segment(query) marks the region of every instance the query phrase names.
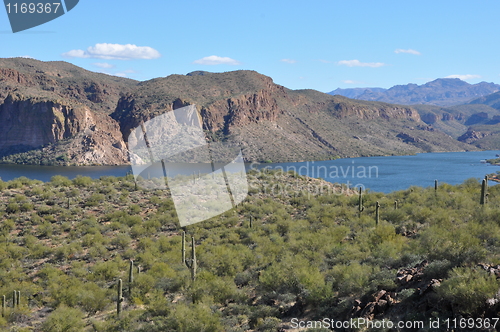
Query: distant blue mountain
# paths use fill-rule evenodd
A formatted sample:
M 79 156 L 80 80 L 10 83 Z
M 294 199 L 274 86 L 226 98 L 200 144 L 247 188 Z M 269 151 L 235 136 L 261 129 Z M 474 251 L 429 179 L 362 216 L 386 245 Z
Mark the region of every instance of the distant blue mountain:
M 345 89 L 337 88 L 336 90 L 329 92 L 329 94 L 334 95 L 341 95 L 349 98 L 356 99 L 360 99 L 356 97 L 358 97 L 365 94 L 374 93 L 380 93 L 385 91 L 388 89 L 380 88 L 349 88 Z
M 492 83 L 482 82 L 475 84 L 470 84 L 457 78 L 441 78 L 421 85 L 413 84 L 401 85 L 397 85 L 388 89 L 378 88 L 365 88 L 337 89 L 328 93 L 332 95 L 341 95 L 349 98 L 372 101 L 376 101 L 399 104 L 409 105 L 422 104 L 442 106 L 450 106 L 463 104 L 475 99 L 500 91 L 500 85 Z

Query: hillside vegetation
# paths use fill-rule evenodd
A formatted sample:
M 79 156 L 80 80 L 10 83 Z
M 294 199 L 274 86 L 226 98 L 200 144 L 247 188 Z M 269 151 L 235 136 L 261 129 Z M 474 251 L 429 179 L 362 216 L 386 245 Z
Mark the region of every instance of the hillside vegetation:
M 123 178 L 104 177 L 97 181 L 83 176 L 72 180 L 56 175 L 48 184 L 23 178 L 0 183 L 0 297 L 5 294 L 6 304 L 0 323 L 2 331 L 186 331 L 276 331 L 291 326 L 292 319 L 313 320 L 322 318 L 426 321 L 430 318 L 493 318 L 499 315 L 500 235 L 500 186 L 491 186 L 482 197 L 481 184 L 474 178 L 456 186 L 441 183 L 437 189 L 416 187 L 389 194 L 362 192 L 361 203 L 357 191 L 318 180 L 275 171 L 248 174 L 251 187 L 249 198 L 234 210 L 208 221 L 180 229 L 171 199 L 166 191 L 145 191 L 136 187 L 131 176 Z M 182 231 L 186 232 L 185 261 L 182 254 Z M 195 246 L 196 269 L 193 269 L 191 237 Z M 120 278 L 123 293 L 117 292 Z M 134 281 L 129 282 L 131 267 Z M 118 302 L 122 313 L 117 314 Z
M 427 152 L 479 150 L 476 146 L 461 142 L 422 121 L 417 111 L 411 107 L 377 102 L 358 101 L 339 96 L 333 96 L 313 90 L 291 90 L 274 83 L 271 78 L 253 71 L 243 70 L 221 73 L 195 72 L 184 75 L 172 75 L 141 82 L 90 72 L 65 62 L 44 62 L 32 59 L 0 59 L 0 163 L 51 165 L 120 165 L 129 163 L 127 145 L 130 132 L 141 124 L 169 111 L 195 104 L 202 119 L 203 129 L 209 141 L 237 143 L 241 147 L 245 161 L 291 162 L 332 159 L 342 157 L 385 155 L 404 155 Z

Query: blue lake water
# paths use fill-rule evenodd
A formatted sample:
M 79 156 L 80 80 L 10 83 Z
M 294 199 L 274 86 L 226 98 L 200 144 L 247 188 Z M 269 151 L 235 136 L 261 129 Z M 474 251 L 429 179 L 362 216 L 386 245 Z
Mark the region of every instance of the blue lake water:
M 258 167 L 267 167 L 275 169 L 293 170 L 302 175 L 318 178 L 319 177 L 334 183 L 344 183 L 352 186 L 362 186 L 376 192 L 387 192 L 406 189 L 413 185 L 422 187 L 433 186 L 436 179 L 441 183 L 458 184 L 469 178 L 482 178 L 486 175 L 500 170 L 500 166 L 495 166 L 484 163 L 484 159 L 494 159 L 496 154 L 500 154 L 500 150 L 493 151 L 435 153 L 426 153 L 409 156 L 367 157 L 341 159 L 330 161 L 324 161 L 262 165 Z
M 387 193 L 396 190 L 406 189 L 413 185 L 426 187 L 433 186 L 435 178 L 441 183 L 458 184 L 469 178 L 482 178 L 487 174 L 500 171 L 500 167 L 486 164 L 482 160 L 495 158 L 496 154 L 500 154 L 500 150 L 492 151 L 435 153 L 426 153 L 409 156 L 367 157 L 341 159 L 330 161 L 302 162 L 298 163 L 259 164 L 247 165 L 247 169 L 259 169 L 266 167 L 277 169 L 294 170 L 303 175 L 317 178 L 321 177 L 330 182 L 347 184 L 351 186 L 362 186 L 374 191 Z M 23 176 L 48 182 L 53 175 L 62 175 L 72 179 L 79 175 L 88 176 L 95 178 L 103 176 L 124 176 L 131 171 L 131 166 L 99 166 L 77 167 L 36 166 L 14 165 L 0 165 L 0 178 L 5 181 Z M 186 174 L 192 174 L 188 167 L 186 167 Z

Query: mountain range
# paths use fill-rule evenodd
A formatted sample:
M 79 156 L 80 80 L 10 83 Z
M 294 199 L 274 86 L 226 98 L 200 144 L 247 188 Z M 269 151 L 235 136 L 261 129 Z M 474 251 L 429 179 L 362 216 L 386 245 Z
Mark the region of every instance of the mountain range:
M 450 106 L 464 104 L 469 102 L 474 99 L 489 95 L 494 93 L 500 91 L 500 85 L 492 83 L 482 82 L 475 84 L 470 84 L 457 78 L 441 78 L 421 85 L 413 84 L 401 85 L 397 85 L 388 89 L 380 88 L 365 88 L 337 89 L 328 93 L 332 95 L 342 95 L 351 98 L 370 101 L 378 101 L 390 103 L 409 105 L 420 104 L 443 106 Z
M 88 71 L 65 62 L 42 62 L 30 58 L 0 59 L 0 158 L 5 162 L 33 164 L 90 165 L 115 165 L 128 163 L 127 139 L 130 132 L 142 123 L 171 110 L 194 104 L 202 118 L 204 132 L 209 141 L 235 141 L 242 149 L 246 161 L 284 162 L 289 161 L 322 160 L 344 157 L 411 154 L 421 152 L 478 150 L 476 146 L 438 128 L 438 121 L 428 121 L 433 113 L 440 116 L 447 112 L 441 109 L 420 111 L 413 107 L 371 101 L 355 100 L 340 96 L 334 96 L 313 90 L 291 90 L 274 83 L 271 78 L 253 71 L 242 70 L 224 73 L 194 72 L 184 75 L 172 75 L 142 82 Z M 465 117 L 456 116 L 453 121 L 466 121 L 472 116 L 463 112 Z M 468 128 L 458 128 L 457 132 L 466 133 Z

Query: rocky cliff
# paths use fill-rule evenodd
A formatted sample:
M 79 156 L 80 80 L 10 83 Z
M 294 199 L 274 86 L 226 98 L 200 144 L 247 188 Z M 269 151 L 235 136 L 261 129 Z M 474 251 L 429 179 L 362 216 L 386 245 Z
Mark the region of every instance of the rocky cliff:
M 120 133 L 118 123 L 108 116 L 94 112 L 84 106 L 75 108 L 60 102 L 35 98 L 25 98 L 21 96 L 9 94 L 0 107 L 0 154 L 6 155 L 29 151 L 39 148 L 45 147 L 45 153 L 58 152 L 65 163 L 76 164 L 98 164 L 117 165 L 127 163 L 128 159 L 127 150 Z M 58 149 L 53 146 L 64 142 L 64 150 Z

